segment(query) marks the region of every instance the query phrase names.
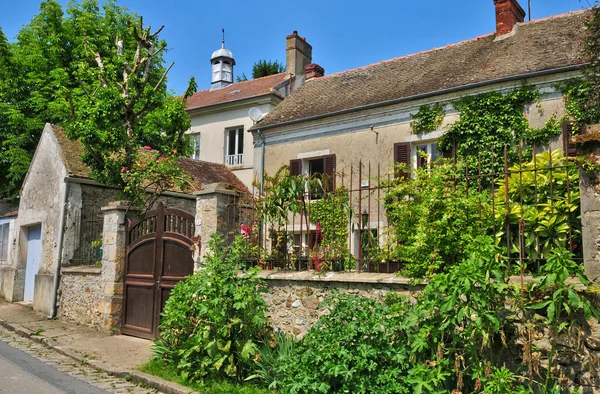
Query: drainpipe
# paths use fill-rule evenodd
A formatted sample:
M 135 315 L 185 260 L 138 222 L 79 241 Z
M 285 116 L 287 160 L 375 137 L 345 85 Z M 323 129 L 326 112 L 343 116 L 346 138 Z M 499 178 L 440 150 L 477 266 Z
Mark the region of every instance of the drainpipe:
M 262 139 L 261 150 L 261 171 L 259 175 L 259 180 L 260 184 L 259 189 L 260 196 L 262 196 L 264 187 L 264 175 L 265 171 L 264 167 L 265 161 L 265 139 L 259 128 L 257 131 L 258 136 Z M 264 237 L 264 224 L 261 220 L 259 234 L 259 245 L 262 245 Z
M 56 318 L 57 312 L 57 308 L 58 290 L 60 282 L 60 272 L 62 261 L 63 242 L 64 236 L 64 231 L 66 212 L 66 208 L 68 195 L 69 183 L 67 178 L 64 179 L 65 189 L 61 209 L 59 225 L 58 242 L 58 256 L 56 265 L 54 273 L 53 283 L 52 304 L 52 308 L 51 313 L 46 319 L 52 319 Z

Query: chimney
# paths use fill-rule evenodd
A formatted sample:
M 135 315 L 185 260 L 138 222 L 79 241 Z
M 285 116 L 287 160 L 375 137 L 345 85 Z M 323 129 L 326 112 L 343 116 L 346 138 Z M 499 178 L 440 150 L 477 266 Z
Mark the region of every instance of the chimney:
M 292 74 L 296 76 L 300 75 L 304 73 L 304 68 L 312 62 L 312 46 L 306 42 L 305 38 L 300 37 L 297 31 L 295 31 L 286 37 L 286 71 L 288 74 Z
M 514 25 L 524 21 L 525 12 L 519 4 L 517 0 L 494 0 L 496 19 L 496 37 L 510 33 L 513 29 Z
M 311 63 L 304 68 L 304 70 L 306 74 L 306 81 L 311 80 L 309 79 L 319 78 L 324 76 L 324 71 L 323 67 L 322 67 L 317 64 Z

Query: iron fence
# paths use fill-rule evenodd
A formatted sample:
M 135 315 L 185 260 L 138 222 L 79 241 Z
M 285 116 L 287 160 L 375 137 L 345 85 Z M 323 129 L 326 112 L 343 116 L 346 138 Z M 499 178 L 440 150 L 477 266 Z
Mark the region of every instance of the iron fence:
M 394 169 L 390 164 L 359 161 L 335 169 L 336 190 L 322 190 L 317 194 L 308 190 L 299 193 L 300 208 L 294 213 L 290 212 L 284 224 L 278 225 L 261 220 L 258 204 L 261 197 L 257 190 L 252 191 L 252 197 L 235 195 L 229 196 L 226 224 L 229 243 L 238 233 L 244 237 L 248 252 L 246 265 L 260 265 L 267 269 L 312 270 L 344 270 L 393 273 L 401 270 L 406 262 L 394 257 L 394 249 L 400 245 L 392 235 L 394 229 L 404 224 L 390 220 L 390 212 L 385 203 L 390 194 L 390 189 L 407 180 L 403 178 L 404 171 Z M 512 147 L 506 146 L 481 150 L 477 156 L 457 157 L 444 160 L 453 170 L 452 175 L 444 179 L 448 193 L 477 194 L 479 199 L 476 220 L 489 219 L 493 224 L 487 235 L 493 235 L 504 248 L 508 265 L 517 264 L 524 271 L 537 271 L 548 255 L 548 250 L 561 244 L 574 254 L 576 260 L 582 260 L 581 232 L 577 165 L 557 151 L 522 144 Z M 339 198 L 347 216 L 343 231 L 325 230 L 323 221 L 315 220 L 319 202 Z M 335 216 L 338 208 L 335 203 L 327 205 L 332 212 L 321 212 L 323 218 Z M 427 168 L 419 169 L 423 177 L 436 164 L 426 164 Z M 409 202 L 415 196 L 405 196 Z M 413 172 L 408 181 L 416 176 Z
M 73 257 L 70 261 L 70 265 L 97 265 L 102 257 L 102 251 L 101 246 L 103 226 L 103 217 L 100 209 L 86 208 L 75 212 L 74 221 L 74 230 L 75 248 Z

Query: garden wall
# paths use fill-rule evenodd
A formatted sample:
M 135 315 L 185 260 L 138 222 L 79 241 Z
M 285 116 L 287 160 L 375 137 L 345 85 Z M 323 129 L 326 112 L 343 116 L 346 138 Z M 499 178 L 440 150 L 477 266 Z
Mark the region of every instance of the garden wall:
M 99 328 L 103 328 L 103 317 L 98 307 L 100 302 L 103 298 L 103 291 L 100 279 L 101 271 L 100 267 L 78 266 L 62 269 L 61 276 L 60 291 L 58 309 L 59 317 L 64 320 L 87 326 Z
M 327 313 L 326 309 L 318 309 L 319 304 L 330 297 L 333 291 L 337 291 L 341 293 L 356 294 L 364 297 L 382 300 L 388 292 L 392 291 L 400 295 L 414 299 L 413 295 L 423 289 L 422 285 L 412 286 L 408 284 L 408 279 L 392 274 L 340 272 L 331 272 L 319 275 L 306 271 L 301 272 L 263 271 L 258 275 L 265 280 L 270 291 L 263 296 L 268 306 L 268 315 L 274 328 L 297 336 L 302 337 L 323 314 Z
M 410 285 L 408 279 L 392 274 L 338 272 L 316 275 L 312 272 L 262 271 L 258 275 L 265 280 L 269 291 L 263 295 L 268 307 L 267 314 L 273 327 L 277 330 L 292 334 L 299 338 L 303 337 L 322 315 L 328 313 L 327 309 L 317 307 L 335 291 L 383 300 L 387 293 L 391 291 L 415 301 L 416 294 L 423 290 L 424 285 Z M 582 319 L 571 330 L 557 337 L 557 360 L 556 367 L 564 377 L 563 381 L 566 386 L 581 387 L 581 394 L 594 393 L 600 394 L 600 324 L 593 319 L 589 321 Z M 551 333 L 547 330 L 535 332 L 531 339 L 533 349 L 531 357 L 534 369 L 544 373 L 551 347 Z M 509 363 L 521 363 L 523 341 L 509 346 L 509 350 L 506 355 Z M 596 308 L 600 307 L 600 298 L 592 300 Z M 511 281 L 518 283 L 521 278 L 512 276 Z M 530 276 L 525 282 L 531 281 Z

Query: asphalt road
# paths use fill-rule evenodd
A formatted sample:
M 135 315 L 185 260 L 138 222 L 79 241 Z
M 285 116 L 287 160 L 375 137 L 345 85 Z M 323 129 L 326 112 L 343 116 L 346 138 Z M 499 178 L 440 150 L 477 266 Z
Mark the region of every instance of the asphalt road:
M 0 341 L 0 393 L 15 394 L 62 394 L 66 393 L 73 394 L 85 393 L 94 394 L 106 394 L 107 392 L 59 371 L 51 366 L 46 364 L 27 354 Z

